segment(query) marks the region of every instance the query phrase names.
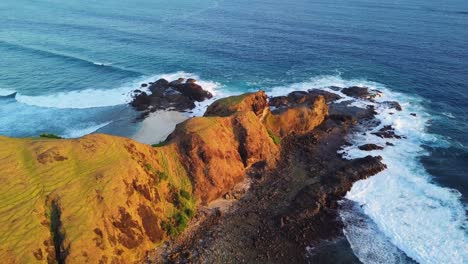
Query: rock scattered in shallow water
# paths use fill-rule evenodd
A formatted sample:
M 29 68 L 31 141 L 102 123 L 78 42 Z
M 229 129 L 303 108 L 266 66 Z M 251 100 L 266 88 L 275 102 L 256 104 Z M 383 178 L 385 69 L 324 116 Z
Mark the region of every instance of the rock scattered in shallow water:
M 381 138 L 392 138 L 401 139 L 402 137 L 402 136 L 395 134 L 395 132 L 392 126 L 388 125 L 386 125 L 378 131 L 371 133 Z
M 374 144 L 365 144 L 358 147 L 361 150 L 367 151 L 378 150 L 382 150 L 383 148 L 384 147 Z
M 352 87 L 345 88 L 341 90 L 341 92 L 348 96 L 355 98 L 361 99 L 365 99 L 369 100 L 378 97 L 381 92 L 376 90 L 369 90 L 369 88 L 365 87 L 352 86 Z

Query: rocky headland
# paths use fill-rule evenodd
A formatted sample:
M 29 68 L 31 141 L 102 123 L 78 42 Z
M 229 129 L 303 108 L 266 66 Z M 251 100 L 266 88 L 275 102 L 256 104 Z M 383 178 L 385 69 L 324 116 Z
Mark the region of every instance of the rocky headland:
M 191 118 L 177 125 L 166 141 L 154 146 L 139 143 L 130 139 L 102 134 L 93 134 L 78 139 L 16 138 L 0 137 L 0 195 L 2 203 L 0 209 L 0 257 L 8 263 L 237 263 L 303 263 L 309 260 L 309 246 L 322 240 L 342 236 L 342 224 L 337 215 L 338 203 L 355 181 L 369 177 L 385 169 L 380 157 L 369 156 L 352 160 L 343 159 L 338 151 L 346 142 L 347 135 L 358 130 L 360 123 L 375 126 L 374 109 L 349 106 L 350 102 L 339 100 L 341 95 L 321 90 L 296 91 L 285 96 L 270 98 L 262 91 L 220 99 L 210 105 L 203 116 Z M 170 82 L 160 80 L 149 85 L 151 93 L 139 92 L 130 104 L 145 113 L 161 108 L 190 109 L 195 102 L 212 97 L 192 80 Z M 375 92 L 362 87 L 350 88 L 341 93 L 355 95 L 364 100 L 373 100 Z M 381 131 L 382 137 L 398 137 L 390 127 Z M 384 148 L 370 142 L 364 149 Z

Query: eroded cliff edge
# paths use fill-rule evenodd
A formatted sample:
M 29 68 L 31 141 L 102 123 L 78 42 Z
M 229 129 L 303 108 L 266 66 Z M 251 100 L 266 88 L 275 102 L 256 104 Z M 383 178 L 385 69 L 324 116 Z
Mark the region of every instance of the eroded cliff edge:
M 2 203 L 0 211 L 0 256 L 9 263 L 126 263 L 143 261 L 152 250 L 168 239 L 178 237 L 187 226 L 198 209 L 223 196 L 247 178 L 253 180 L 252 187 L 238 203 L 239 210 L 233 215 L 211 217 L 175 240 L 174 246 L 153 261 L 219 261 L 232 259 L 236 256 L 226 253 L 192 256 L 192 250 L 212 247 L 223 252 L 223 246 L 240 247 L 254 235 L 255 245 L 245 258 L 252 260 L 268 257 L 270 249 L 260 241 L 284 239 L 293 250 L 297 246 L 289 237 L 307 232 L 310 219 L 322 219 L 328 208 L 336 207 L 335 202 L 345 194 L 353 182 L 382 170 L 384 166 L 377 156 L 353 161 L 344 161 L 336 153 L 350 127 L 360 120 L 372 118 L 372 109 L 357 109 L 337 105 L 330 109 L 327 104 L 338 98 L 317 91 L 292 93 L 284 97 L 267 100 L 266 93 L 260 92 L 222 99 L 212 104 L 204 116 L 190 119 L 178 125 L 175 130 L 161 146 L 153 147 L 124 138 L 99 134 L 91 135 L 78 139 L 17 139 L 0 137 L 0 196 Z M 227 231 L 226 236 L 238 240 L 229 244 L 219 241 L 210 245 L 199 245 L 196 238 L 214 225 Z M 254 226 L 272 229 L 261 233 L 247 227 L 232 229 L 237 223 L 251 218 Z M 319 170 L 309 162 L 315 162 L 324 167 Z M 256 212 L 250 217 L 249 210 Z

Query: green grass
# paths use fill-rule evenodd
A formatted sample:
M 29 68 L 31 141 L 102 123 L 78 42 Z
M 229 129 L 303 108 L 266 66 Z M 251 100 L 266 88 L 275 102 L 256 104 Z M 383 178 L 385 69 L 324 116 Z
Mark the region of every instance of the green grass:
M 63 138 L 59 136 L 54 134 L 48 133 L 47 133 L 40 134 L 40 137 L 43 138 L 60 139 L 61 139 Z
M 276 135 L 270 130 L 269 129 L 267 130 L 270 137 L 276 145 L 280 145 L 281 143 L 281 138 Z
M 153 166 L 150 164 L 146 163 L 145 165 L 144 163 L 144 166 L 147 171 L 152 172 L 155 170 Z
M 191 197 L 190 193 L 184 190 L 180 190 L 179 194 L 181 194 L 179 195 L 187 200 L 190 200 L 191 198 Z
M 168 180 L 169 178 L 168 174 L 162 171 L 158 171 L 157 174 L 157 175 L 159 179 L 159 181 Z
M 166 145 L 169 143 L 166 141 L 160 141 L 160 142 L 156 144 L 153 144 L 150 146 L 155 147 L 161 147 Z
M 175 210 L 171 217 L 161 222 L 161 228 L 165 231 L 168 236 L 173 237 L 177 236 L 183 232 L 186 229 L 191 218 L 193 218 L 195 214 L 193 207 L 193 199 L 190 193 L 184 190 L 177 191 L 174 186 L 171 186 L 174 192 L 173 203 Z

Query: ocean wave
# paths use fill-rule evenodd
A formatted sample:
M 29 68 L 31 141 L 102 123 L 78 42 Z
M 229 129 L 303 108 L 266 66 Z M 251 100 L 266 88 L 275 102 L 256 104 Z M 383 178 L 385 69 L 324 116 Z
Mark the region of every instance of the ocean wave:
M 105 123 L 97 124 L 91 124 L 87 126 L 83 126 L 82 124 L 82 128 L 80 128 L 68 129 L 65 133 L 61 134 L 62 137 L 67 138 L 78 138 L 91 133 L 95 132 L 101 128 L 102 128 L 108 125 L 113 122 L 103 122 Z
M 0 97 L 3 97 L 10 96 L 16 93 L 16 91 L 11 89 L 1 88 L 0 89 Z
M 368 179 L 356 182 L 346 198 L 362 205 L 364 213 L 369 216 L 379 229 L 390 241 L 407 255 L 420 263 L 462 263 L 467 257 L 468 248 L 467 237 L 465 231 L 467 226 L 465 209 L 461 201 L 461 194 L 455 190 L 438 186 L 432 182 L 432 176 L 427 173 L 420 161 L 420 156 L 428 155 L 421 145 L 429 145 L 443 147 L 447 147 L 448 143 L 440 136 L 427 133 L 426 127 L 431 118 L 422 107 L 420 98 L 393 92 L 383 85 L 378 83 L 359 79 L 349 80 L 344 79 L 339 76 L 320 76 L 305 82 L 271 89 L 271 93 L 277 95 L 296 90 L 307 90 L 313 88 L 319 88 L 337 93 L 344 98 L 340 100 L 352 100 L 354 106 L 365 107 L 372 104 L 377 112 L 376 118 L 382 123 L 371 131 L 357 133 L 350 139 L 354 145 L 344 147 L 340 153 L 346 158 L 352 159 L 369 155 L 381 155 L 388 168 L 382 172 Z M 331 86 L 339 87 L 364 86 L 381 91 L 382 95 L 375 103 L 354 99 L 334 90 Z M 386 125 L 393 125 L 397 134 L 406 137 L 401 139 L 382 139 L 370 133 L 376 131 Z M 386 142 L 391 142 L 395 146 L 388 146 L 381 150 L 367 152 L 357 149 L 361 144 L 374 143 L 385 146 Z M 396 111 L 380 103 L 384 101 L 397 101 L 403 106 L 403 111 Z M 376 263 L 371 259 L 357 255 L 363 263 Z M 367 241 L 361 241 L 362 246 L 366 246 Z M 410 114 L 416 113 L 417 117 Z
M 201 79 L 195 74 L 183 72 L 174 72 L 176 73 L 154 75 L 149 77 L 142 77 L 128 83 L 126 83 L 117 88 L 104 90 L 96 89 L 89 89 L 58 93 L 49 95 L 29 96 L 18 93 L 16 96 L 16 100 L 21 103 L 34 106 L 52 108 L 70 108 L 79 109 L 100 107 L 104 107 L 125 104 L 131 101 L 132 93 L 135 89 L 142 89 L 140 84 L 154 81 L 160 78 L 164 78 L 170 80 L 176 79 L 180 77 L 185 78 L 193 78 L 198 80 L 197 83 L 201 85 L 204 89 L 208 90 L 216 96 L 219 95 L 218 91 L 219 85 L 218 83 Z M 198 103 L 195 111 L 199 112 L 206 107 L 207 102 Z
M 93 67 L 105 67 L 109 70 L 122 72 L 129 73 L 133 75 L 141 75 L 142 73 L 137 71 L 120 67 L 114 65 L 110 62 L 103 62 L 95 61 L 75 55 L 67 54 L 62 52 L 51 50 L 47 50 L 37 47 L 23 45 L 4 41 L 0 41 L 0 44 L 20 51 L 25 51 L 41 55 L 48 57 L 53 57 L 60 58 L 64 60 L 78 62 L 82 64 L 86 64 Z
M 365 214 L 358 204 L 349 200 L 345 199 L 340 202 L 340 216 L 344 224 L 344 233 L 354 253 L 359 259 L 363 260 L 367 263 L 375 263 L 412 264 L 416 262 L 407 257 L 405 253 L 395 246 L 391 242 L 379 229 L 377 225 Z

